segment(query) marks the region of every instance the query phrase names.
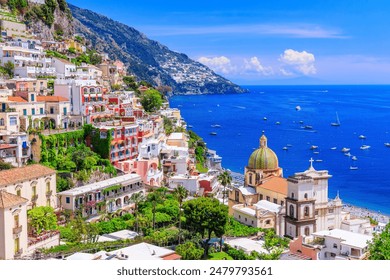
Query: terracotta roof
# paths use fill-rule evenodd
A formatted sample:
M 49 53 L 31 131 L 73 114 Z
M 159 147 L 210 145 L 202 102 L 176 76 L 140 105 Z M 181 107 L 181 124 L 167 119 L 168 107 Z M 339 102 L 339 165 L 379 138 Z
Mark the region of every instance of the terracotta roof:
M 24 167 L 19 168 L 15 168 L 7 170 L 0 171 L 0 187 L 17 183 L 23 181 L 31 180 L 40 177 L 51 175 L 56 173 L 56 171 L 48 167 L 39 164 L 35 164 L 33 165 L 28 165 Z
M 2 190 L 0 190 L 0 208 L 2 208 L 2 209 L 10 207 L 21 204 L 26 203 L 28 200 L 19 196 L 12 194 Z
M 8 101 L 15 102 L 27 102 L 26 100 L 21 97 L 17 96 L 10 96 L 9 98 L 8 96 Z
M 0 150 L 4 149 L 15 148 L 19 146 L 16 144 L 0 144 Z
M 181 256 L 176 253 L 172 253 L 172 254 L 167 255 L 161 258 L 164 260 L 180 260 L 181 258 Z
M 280 177 L 273 177 L 271 178 L 260 185 L 257 186 L 259 187 L 276 192 L 287 196 L 288 186 L 287 179 Z
M 58 102 L 69 101 L 69 99 L 61 96 L 37 96 L 37 101 L 40 102 Z

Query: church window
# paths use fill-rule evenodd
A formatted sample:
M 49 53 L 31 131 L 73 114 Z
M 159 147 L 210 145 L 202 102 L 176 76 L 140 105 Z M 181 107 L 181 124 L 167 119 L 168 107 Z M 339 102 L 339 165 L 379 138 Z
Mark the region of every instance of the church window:
M 308 194 L 306 192 L 304 195 L 305 200 L 306 199 L 308 199 Z
M 307 205 L 304 209 L 304 215 L 305 217 L 309 216 L 309 208 Z
M 292 205 L 290 205 L 289 210 L 290 217 L 294 217 L 294 206 Z
M 294 193 L 292 191 L 291 196 L 291 198 L 294 198 Z
M 310 234 L 310 228 L 309 227 L 305 227 L 304 234 L 307 236 L 311 235 Z
M 253 178 L 252 174 L 249 174 L 249 184 L 252 185 L 252 176 Z

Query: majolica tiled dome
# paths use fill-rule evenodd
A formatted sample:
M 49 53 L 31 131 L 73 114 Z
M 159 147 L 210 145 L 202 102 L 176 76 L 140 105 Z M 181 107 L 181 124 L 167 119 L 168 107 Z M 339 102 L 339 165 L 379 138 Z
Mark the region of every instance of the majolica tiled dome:
M 263 134 L 260 139 L 260 147 L 252 153 L 249 159 L 248 164 L 248 168 L 257 169 L 276 169 L 279 167 L 278 164 L 278 159 L 276 155 L 271 149 L 267 147 L 267 139 L 265 135 Z

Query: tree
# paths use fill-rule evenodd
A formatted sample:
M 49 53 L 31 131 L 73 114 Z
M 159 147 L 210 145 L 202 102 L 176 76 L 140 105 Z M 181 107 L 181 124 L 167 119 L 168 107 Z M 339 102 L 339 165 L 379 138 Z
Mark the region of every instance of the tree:
M 225 202 L 226 190 L 226 186 L 229 186 L 231 184 L 232 180 L 232 178 L 229 172 L 227 171 L 222 172 L 224 173 L 219 174 L 217 178 L 219 182 L 223 185 L 223 203 L 222 201 L 223 205 Z
M 38 235 L 43 231 L 48 230 L 55 230 L 57 227 L 57 217 L 54 212 L 53 208 L 52 208 L 48 206 L 43 206 L 39 207 L 36 207 L 28 211 L 28 214 L 29 224 L 35 233 Z
M 185 198 L 186 199 L 188 196 L 188 191 L 184 186 L 180 185 L 176 187 L 173 193 L 177 200 L 179 204 L 178 218 L 179 222 L 179 235 L 178 242 L 180 245 L 181 241 L 181 218 L 182 206 Z
M 163 201 L 162 198 L 161 193 L 155 190 L 154 191 L 148 194 L 147 198 L 148 202 L 151 202 L 152 206 L 152 226 L 153 230 L 155 229 L 156 217 L 156 208 L 157 204 L 162 202 Z
M 140 102 L 146 112 L 154 112 L 158 111 L 161 107 L 163 101 L 162 100 L 161 93 L 154 89 L 150 89 L 148 90 L 147 90 L 141 95 Z
M 138 208 L 139 204 L 145 200 L 145 197 L 143 193 L 141 192 L 137 192 L 139 193 L 134 193 L 130 198 L 130 202 L 134 203 L 134 214 L 136 223 L 135 224 L 135 229 L 138 234 L 139 232 L 139 224 L 138 219 L 139 217 L 138 212 Z
M 207 238 L 204 242 L 205 250 L 205 257 L 208 253 L 208 244 L 213 232 L 217 237 L 221 238 L 225 232 L 228 219 L 228 210 L 227 206 L 221 204 L 217 199 L 213 198 L 200 197 L 200 198 L 195 199 L 185 202 L 183 206 L 184 211 L 184 215 L 186 219 L 186 224 L 189 230 L 200 234 L 203 239 L 207 232 Z
M 388 223 L 383 231 L 379 234 L 375 234 L 372 240 L 368 242 L 368 259 L 373 260 L 390 260 L 390 223 Z
M 203 254 L 204 254 L 204 249 L 200 248 L 197 247 L 196 244 L 190 241 L 188 241 L 183 244 L 178 245 L 175 250 L 182 258 L 180 259 L 185 260 L 199 260 L 201 259 Z
M 289 242 L 288 239 L 277 236 L 274 230 L 270 229 L 265 232 L 264 239 L 264 243 L 263 247 L 268 251 L 268 254 L 260 254 L 259 257 L 260 259 L 269 260 L 275 260 L 279 259 L 280 256 L 284 249 L 288 247 Z

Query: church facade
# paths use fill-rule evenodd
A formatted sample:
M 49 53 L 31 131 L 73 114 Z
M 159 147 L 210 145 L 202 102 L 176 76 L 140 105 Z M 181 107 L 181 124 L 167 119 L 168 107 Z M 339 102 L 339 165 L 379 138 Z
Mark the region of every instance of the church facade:
M 341 228 L 341 222 L 348 217 L 348 213 L 342 212 L 342 201 L 338 196 L 333 200 L 328 200 L 328 180 L 332 176 L 325 170 L 318 171 L 313 168 L 313 159 L 307 171 L 297 173 L 287 178 L 283 178 L 283 169 L 279 167 L 277 155 L 268 147 L 268 140 L 263 131 L 260 141 L 259 148 L 252 153 L 245 168 L 244 186 L 236 187 L 229 191 L 229 213 L 239 221 L 247 225 L 268 228 L 274 228 L 278 235 L 293 238 L 300 236 L 307 236 L 317 231 Z

